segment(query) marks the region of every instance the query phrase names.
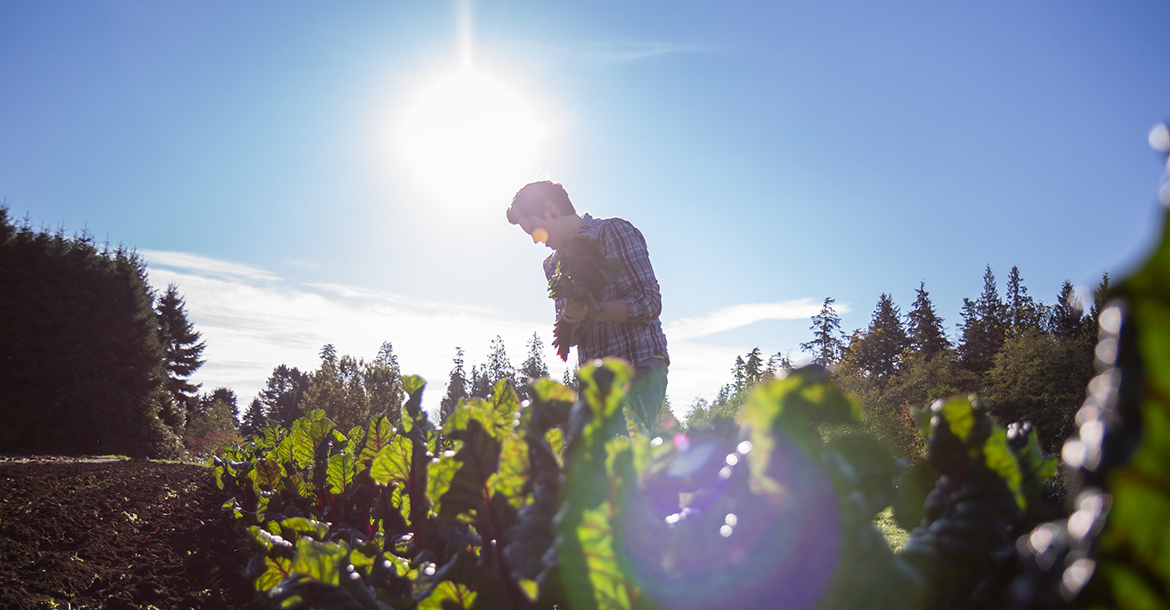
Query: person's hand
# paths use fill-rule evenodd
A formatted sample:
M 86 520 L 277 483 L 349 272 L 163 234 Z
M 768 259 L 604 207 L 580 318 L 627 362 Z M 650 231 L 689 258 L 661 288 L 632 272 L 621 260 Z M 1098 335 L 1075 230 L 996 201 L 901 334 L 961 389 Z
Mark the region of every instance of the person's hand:
M 562 320 L 570 324 L 579 324 L 586 319 L 591 310 L 590 306 L 586 303 L 582 301 L 569 301 L 566 304 L 562 313 Z

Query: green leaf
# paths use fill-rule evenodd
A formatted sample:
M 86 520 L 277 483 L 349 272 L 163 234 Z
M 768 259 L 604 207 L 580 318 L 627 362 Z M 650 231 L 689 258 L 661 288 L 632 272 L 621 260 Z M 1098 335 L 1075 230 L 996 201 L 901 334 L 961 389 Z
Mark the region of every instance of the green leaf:
M 608 358 L 603 360 L 596 360 L 581 367 L 579 372 L 582 383 L 583 397 L 593 414 L 593 421 L 590 425 L 597 427 L 614 415 L 621 405 L 633 373 L 629 365 L 620 359 Z
M 353 482 L 356 471 L 356 463 L 351 453 L 341 453 L 330 456 L 327 474 L 327 483 L 329 487 L 329 493 L 343 495 L 348 491 Z
M 425 419 L 425 415 L 421 409 L 422 392 L 426 382 L 420 376 L 406 376 L 401 379 L 402 386 L 408 395 L 408 399 L 402 410 L 402 425 L 404 434 L 409 434 L 417 424 L 421 424 Z
M 395 436 L 389 443 L 382 447 L 371 465 L 370 476 L 377 484 L 385 486 L 393 482 L 405 484 L 410 479 L 410 467 L 412 451 L 412 443 L 410 439 L 404 436 Z
M 276 557 L 265 557 L 265 564 L 266 570 L 255 581 L 255 588 L 259 591 L 267 591 L 277 586 L 285 579 L 291 576 L 293 560 L 288 558 Z
M 296 556 L 292 564 L 291 573 L 295 575 L 303 575 L 327 584 L 338 585 L 349 551 L 348 546 L 343 543 L 319 542 L 309 538 L 300 538 L 296 546 Z
M 488 487 L 492 494 L 498 493 L 504 496 L 517 509 L 523 506 L 526 500 L 522 492 L 528 477 L 528 446 L 524 439 L 516 435 L 511 435 L 504 438 L 498 461 L 497 472 L 491 476 L 488 482 Z
M 319 541 L 325 539 L 328 535 L 330 528 L 328 524 L 301 517 L 292 517 L 281 520 L 280 524 L 282 528 L 296 534 L 308 536 Z
M 292 455 L 298 467 L 303 469 L 308 468 L 313 464 L 320 443 L 331 436 L 334 425 L 326 416 L 324 410 L 316 409 L 305 416 L 294 421 L 292 435 Z
M 444 581 L 435 587 L 428 597 L 419 602 L 418 610 L 465 610 L 471 608 L 476 598 L 476 593 L 467 586 L 449 581 Z
M 374 461 L 381 452 L 393 442 L 395 438 L 399 438 L 389 420 L 384 414 L 378 414 L 371 421 L 365 435 L 365 443 L 358 457 L 358 461 L 368 466 Z
M 439 517 L 442 522 L 451 523 L 460 515 L 466 513 L 482 514 L 490 500 L 491 492 L 489 481 L 498 469 L 501 446 L 500 442 L 485 430 L 478 419 L 473 419 L 468 422 L 467 428 L 454 431 L 449 436 L 464 443 L 452 459 L 459 464 L 458 470 L 452 478 L 449 487 L 439 500 Z
M 271 491 L 277 491 L 280 489 L 281 481 L 284 475 L 284 471 L 279 461 L 263 458 L 256 460 L 254 470 L 256 474 L 255 482 L 260 490 Z

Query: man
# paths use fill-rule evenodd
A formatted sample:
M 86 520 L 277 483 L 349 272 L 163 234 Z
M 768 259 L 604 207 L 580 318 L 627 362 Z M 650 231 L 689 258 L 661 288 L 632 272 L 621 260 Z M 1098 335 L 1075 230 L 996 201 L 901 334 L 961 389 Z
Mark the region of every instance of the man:
M 559 300 L 555 304 L 558 319 L 577 326 L 573 336 L 581 365 L 595 358 L 616 357 L 624 359 L 635 367 L 635 378 L 630 391 L 630 398 L 640 424 L 651 432 L 665 396 L 668 363 L 667 342 L 660 323 L 661 297 L 643 236 L 632 224 L 621 218 L 594 218 L 588 214 L 578 215 L 562 185 L 547 180 L 528 184 L 517 192 L 507 212 L 508 221 L 519 226 L 537 243 L 543 243 L 553 251 L 543 263 L 546 279 L 551 278 L 557 269 L 558 249 L 580 234 L 600 240 L 605 257 L 615 257 L 621 264 L 620 274 L 608 284 L 600 301 L 600 310 L 593 311 L 587 302 Z

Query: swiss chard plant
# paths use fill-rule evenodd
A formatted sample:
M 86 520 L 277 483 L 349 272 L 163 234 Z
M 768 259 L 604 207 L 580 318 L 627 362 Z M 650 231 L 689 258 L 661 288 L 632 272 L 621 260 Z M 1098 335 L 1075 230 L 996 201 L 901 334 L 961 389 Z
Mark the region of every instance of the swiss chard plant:
M 622 271 L 620 261 L 613 257 L 606 257 L 600 241 L 590 236 L 583 235 L 575 237 L 557 250 L 558 261 L 556 269 L 549 281 L 549 298 L 584 303 L 594 312 L 598 311 L 607 285 Z M 555 322 L 552 343 L 562 361 L 567 361 L 569 350 L 573 342 L 573 336 L 579 326 L 560 319 Z

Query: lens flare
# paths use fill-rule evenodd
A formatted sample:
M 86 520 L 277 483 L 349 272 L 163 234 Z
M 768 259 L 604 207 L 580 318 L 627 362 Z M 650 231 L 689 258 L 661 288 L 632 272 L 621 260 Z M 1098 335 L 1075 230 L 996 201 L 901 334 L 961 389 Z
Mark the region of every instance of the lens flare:
M 620 512 L 629 561 L 637 583 L 657 607 L 685 610 L 720 607 L 737 608 L 788 608 L 806 610 L 816 606 L 830 582 L 840 554 L 842 526 L 835 493 L 825 472 L 795 443 L 778 434 L 775 446 L 769 449 L 768 476 L 782 487 L 779 493 L 754 492 L 749 466 L 737 457 L 752 451 L 751 445 L 713 435 L 710 439 L 696 433 L 684 443 L 677 442 L 669 457 L 649 469 L 643 482 Z

